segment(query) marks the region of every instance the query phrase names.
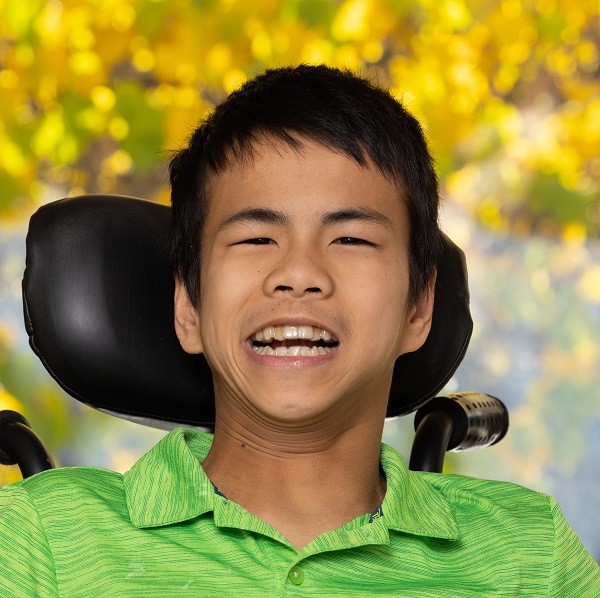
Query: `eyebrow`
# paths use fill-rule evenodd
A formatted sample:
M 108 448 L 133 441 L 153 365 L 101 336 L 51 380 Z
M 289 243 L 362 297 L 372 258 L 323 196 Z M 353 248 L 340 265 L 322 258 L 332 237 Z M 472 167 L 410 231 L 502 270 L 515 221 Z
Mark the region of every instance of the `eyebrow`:
M 289 218 L 285 213 L 266 208 L 252 208 L 240 211 L 227 218 L 219 227 L 219 231 L 237 223 L 261 223 L 272 224 L 280 226 L 284 226 L 289 224 Z
M 322 225 L 326 226 L 334 224 L 342 224 L 354 221 L 364 221 L 382 224 L 390 228 L 394 228 L 391 221 L 386 215 L 376 210 L 362 207 L 360 208 L 351 208 L 330 212 L 325 214 L 322 219 Z
M 343 224 L 354 221 L 364 221 L 382 224 L 393 229 L 392 221 L 382 213 L 372 209 L 362 207 L 360 208 L 348 208 L 325 213 L 321 219 L 321 226 L 329 226 L 335 224 Z M 251 208 L 239 211 L 228 218 L 219 226 L 219 231 L 237 223 L 259 223 L 270 224 L 278 226 L 286 226 L 290 224 L 290 219 L 288 215 L 282 212 L 266 208 Z

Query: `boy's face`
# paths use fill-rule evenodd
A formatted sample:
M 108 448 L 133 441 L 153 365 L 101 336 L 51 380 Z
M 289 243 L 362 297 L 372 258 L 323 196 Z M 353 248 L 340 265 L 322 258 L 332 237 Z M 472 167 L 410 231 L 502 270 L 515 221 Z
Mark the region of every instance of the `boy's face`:
M 400 354 L 418 349 L 429 332 L 433 293 L 419 299 L 415 305 L 407 305 L 409 282 L 408 254 L 409 224 L 400 191 L 374 167 L 363 168 L 352 159 L 305 139 L 300 154 L 281 141 L 270 140 L 257 143 L 254 159 L 238 162 L 208 180 L 209 205 L 202 238 L 201 289 L 199 306 L 196 311 L 179 282 L 176 289 L 176 329 L 183 348 L 189 352 L 204 352 L 213 372 L 217 404 L 227 402 L 254 418 L 291 422 L 311 421 L 333 412 L 348 415 L 367 409 L 379 414 L 385 411 L 394 362 Z

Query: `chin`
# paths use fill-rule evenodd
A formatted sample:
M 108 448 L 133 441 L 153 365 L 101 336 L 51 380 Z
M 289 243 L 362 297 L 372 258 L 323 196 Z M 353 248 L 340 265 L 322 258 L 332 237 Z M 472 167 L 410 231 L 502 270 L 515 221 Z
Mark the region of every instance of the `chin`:
M 321 416 L 333 406 L 331 400 L 314 400 L 317 398 L 313 396 L 309 402 L 305 393 L 301 396 L 291 396 L 281 397 L 281 395 L 274 398 L 265 398 L 261 401 L 257 401 L 255 404 L 258 408 L 268 419 L 288 423 L 299 423 L 312 420 Z

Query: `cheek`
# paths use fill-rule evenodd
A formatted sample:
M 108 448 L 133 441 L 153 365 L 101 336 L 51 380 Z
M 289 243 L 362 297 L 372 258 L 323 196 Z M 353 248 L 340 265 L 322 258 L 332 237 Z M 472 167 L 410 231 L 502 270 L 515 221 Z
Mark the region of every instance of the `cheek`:
M 201 269 L 202 281 L 200 299 L 201 328 L 204 338 L 219 342 L 219 339 L 228 338 L 240 331 L 240 322 L 236 320 L 241 314 L 243 308 L 252 292 L 253 282 L 257 278 L 247 269 L 241 269 L 226 260 L 214 260 L 209 262 Z
M 374 261 L 369 261 L 362 264 L 353 264 L 351 275 L 348 281 L 354 284 L 363 301 L 373 301 L 373 308 L 379 307 L 383 313 L 389 312 L 389 308 L 402 312 L 405 307 L 408 293 L 409 281 L 408 268 L 398 261 L 387 260 L 381 264 Z
M 348 295 L 354 304 L 355 324 L 362 332 L 363 340 L 371 349 L 380 352 L 389 348 L 395 348 L 398 342 L 405 319 L 408 288 L 408 275 L 403 272 L 401 267 L 395 264 L 388 267 L 374 268 L 364 272 L 360 286 Z

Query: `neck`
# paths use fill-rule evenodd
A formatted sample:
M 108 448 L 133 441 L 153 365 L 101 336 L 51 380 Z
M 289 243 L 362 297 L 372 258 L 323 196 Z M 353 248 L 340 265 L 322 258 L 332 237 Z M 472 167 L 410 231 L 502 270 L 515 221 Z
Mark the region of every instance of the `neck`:
M 385 481 L 380 474 L 379 457 L 383 421 L 364 421 L 345 429 L 327 429 L 326 425 L 278 429 L 272 426 L 268 429 L 230 424 L 226 418 L 217 419 L 213 444 L 202 465 L 208 476 L 228 498 L 267 522 L 299 549 L 324 532 L 333 530 L 363 514 L 371 512 L 381 503 L 385 494 Z

